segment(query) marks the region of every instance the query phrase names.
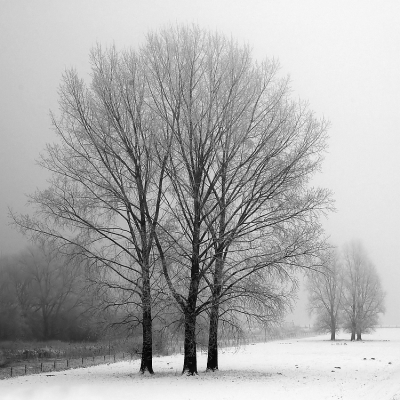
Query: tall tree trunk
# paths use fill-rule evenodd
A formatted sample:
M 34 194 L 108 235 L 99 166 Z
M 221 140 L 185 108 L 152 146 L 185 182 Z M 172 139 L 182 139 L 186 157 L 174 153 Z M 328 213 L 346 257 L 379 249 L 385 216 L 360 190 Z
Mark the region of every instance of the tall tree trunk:
M 151 305 L 150 282 L 148 271 L 147 268 L 143 273 L 143 288 L 142 301 L 143 313 L 142 317 L 143 319 L 142 323 L 143 331 L 142 352 L 141 361 L 140 372 L 144 374 L 147 370 L 150 374 L 154 373 L 152 365 L 152 322 Z
M 219 306 L 220 298 L 222 287 L 222 270 L 224 261 L 220 252 L 216 257 L 215 271 L 214 276 L 213 288 L 212 293 L 213 297 L 210 316 L 209 329 L 208 355 L 207 362 L 207 370 L 213 371 L 218 370 L 218 334 L 219 312 Z
M 356 337 L 356 310 L 355 295 L 353 295 L 352 315 L 351 326 L 351 341 L 354 341 Z
M 197 375 L 197 359 L 196 336 L 196 315 L 193 309 L 187 309 L 185 312 L 185 329 L 184 352 L 184 362 L 182 374 L 186 373 L 189 375 Z
M 219 302 L 217 298 L 217 301 L 214 301 L 211 309 L 209 327 L 208 355 L 207 360 L 207 370 L 213 371 L 218 370 L 218 333 L 219 311 Z
M 186 373 L 189 375 L 193 375 L 197 374 L 197 358 L 196 335 L 196 317 L 197 319 L 196 308 L 198 295 L 200 275 L 200 264 L 199 260 L 200 254 L 200 228 L 201 224 L 200 205 L 198 190 L 200 186 L 199 174 L 197 173 L 195 180 L 196 184 L 194 188 L 194 216 L 193 227 L 192 248 L 191 271 L 189 291 L 186 306 L 184 310 L 185 322 L 184 356 L 184 362 L 182 374 Z
M 363 306 L 359 301 L 357 309 L 357 320 L 356 329 L 357 341 L 361 341 L 362 340 L 361 333 L 362 328 L 361 328 L 363 316 L 364 314 L 363 310 Z
M 192 261 L 191 278 L 189 293 L 187 304 L 184 310 L 185 322 L 184 356 L 184 362 L 182 374 L 186 373 L 189 375 L 193 375 L 197 374 L 197 358 L 196 335 L 196 320 L 197 316 L 196 311 L 196 307 L 198 294 L 199 280 L 199 265 L 197 256 L 198 252 L 194 252 L 194 257 Z
M 354 341 L 356 338 L 356 326 L 355 321 L 352 321 L 351 330 L 351 341 Z
M 331 311 L 331 326 L 330 324 L 331 332 L 331 341 L 335 341 L 336 337 L 335 335 L 336 333 L 336 320 L 334 314 L 333 316 L 333 311 Z

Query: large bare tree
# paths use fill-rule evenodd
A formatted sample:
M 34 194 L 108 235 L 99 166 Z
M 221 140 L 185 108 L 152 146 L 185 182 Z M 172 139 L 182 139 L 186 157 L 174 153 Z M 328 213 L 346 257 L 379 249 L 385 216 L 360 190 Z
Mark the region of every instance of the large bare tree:
M 39 164 L 52 173 L 49 189 L 36 192 L 29 200 L 36 208 L 36 218 L 14 215 L 14 220 L 23 230 L 46 236 L 63 243 L 72 244 L 89 260 L 92 267 L 107 268 L 110 279 L 108 283 L 110 288 L 127 292 L 140 308 L 143 331 L 142 361 L 140 371 L 153 373 L 152 362 L 152 349 L 151 278 L 155 260 L 152 254 L 155 228 L 159 217 L 164 171 L 159 162 L 162 157 L 160 151 L 157 158 L 158 126 L 146 101 L 147 93 L 147 82 L 139 56 L 132 51 L 119 54 L 113 47 L 105 51 L 99 45 L 91 51 L 92 81 L 88 87 L 73 69 L 65 72 L 59 92 L 60 117 L 52 116 L 53 125 L 59 141 L 48 146 Z M 108 274 L 98 274 L 103 278 Z
M 172 28 L 150 35 L 145 49 L 146 63 L 149 68 L 155 112 L 172 143 L 169 161 L 166 168 L 170 189 L 166 194 L 168 211 L 178 223 L 170 236 L 179 256 L 168 261 L 163 257 L 166 278 L 174 297 L 185 315 L 185 355 L 183 372 L 197 373 L 195 326 L 196 316 L 207 308 L 210 313 L 210 332 L 208 369 L 217 369 L 217 338 L 220 300 L 249 275 L 261 269 L 276 268 L 284 265 L 305 266 L 319 247 L 320 229 L 318 215 L 329 207 L 329 195 L 326 190 L 307 187 L 310 177 L 320 166 L 326 138 L 326 122 L 316 120 L 304 104 L 290 101 L 288 81 L 277 77 L 278 65 L 268 60 L 258 65 L 252 60 L 249 48 L 217 34 L 202 31 L 195 26 Z M 177 290 L 170 276 L 168 264 L 181 263 L 187 285 L 184 292 Z M 224 270 L 227 259 L 231 268 L 228 272 Z M 247 258 L 255 261 L 246 263 Z
M 290 101 L 288 79 L 279 79 L 277 63 L 267 60 L 257 64 L 252 58 L 249 48 L 218 34 L 204 31 L 195 26 L 169 28 L 149 35 L 139 51 L 118 54 L 113 47 L 104 53 L 98 46 L 91 54 L 92 84 L 87 87 L 74 71 L 67 71 L 60 92 L 61 117 L 52 119 L 61 144 L 49 146 L 41 164 L 54 174 L 49 189 L 35 194 L 31 199 L 37 207 L 37 219 L 13 216 L 21 228 L 77 245 L 94 266 L 98 266 L 119 281 L 110 280 L 110 289 L 130 293 L 142 310 L 143 338 L 142 371 L 151 370 L 152 277 L 157 272 L 156 263 L 160 262 L 169 294 L 184 315 L 185 337 L 183 373 L 197 374 L 196 343 L 196 318 L 205 311 L 210 312 L 209 370 L 218 368 L 217 356 L 218 326 L 221 300 L 251 281 L 250 276 L 263 270 L 267 276 L 284 267 L 308 266 L 319 246 L 320 227 L 317 217 L 329 207 L 329 194 L 326 190 L 309 187 L 309 180 L 321 163 L 326 143 L 326 122 L 316 120 L 304 103 Z M 158 255 L 153 252 L 156 243 Z

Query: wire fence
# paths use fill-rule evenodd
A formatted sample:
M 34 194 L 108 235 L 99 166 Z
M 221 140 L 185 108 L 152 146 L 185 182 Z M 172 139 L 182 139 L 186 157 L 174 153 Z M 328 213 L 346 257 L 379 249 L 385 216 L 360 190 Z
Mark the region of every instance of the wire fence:
M 22 360 L 16 360 L 0 368 L 0 379 L 4 379 L 13 377 L 43 373 L 50 374 L 54 372 L 59 371 L 77 368 L 81 368 L 124 361 L 131 361 L 140 358 L 140 353 L 134 352 L 117 352 L 113 353 L 109 352 L 108 354 L 98 355 L 90 355 L 70 357 L 44 358 L 29 358 Z M 315 335 L 313 332 L 296 331 L 298 332 L 265 332 L 262 334 L 249 335 L 245 337 L 224 339 L 219 340 L 219 348 L 238 347 L 248 345 L 253 343 L 304 337 Z M 177 354 L 183 354 L 184 348 L 183 341 L 176 341 L 168 343 L 160 354 L 164 355 Z M 207 353 L 207 343 L 199 341 L 197 346 L 199 353 Z
M 38 360 L 25 360 L 25 362 L 21 361 L 16 362 L 6 367 L 0 368 L 0 379 L 40 373 L 49 373 L 76 368 L 81 368 L 103 364 L 115 363 L 116 362 L 134 360 L 138 358 L 138 355 L 130 353 L 117 353 L 107 355 L 73 358 L 49 359 L 37 361 Z

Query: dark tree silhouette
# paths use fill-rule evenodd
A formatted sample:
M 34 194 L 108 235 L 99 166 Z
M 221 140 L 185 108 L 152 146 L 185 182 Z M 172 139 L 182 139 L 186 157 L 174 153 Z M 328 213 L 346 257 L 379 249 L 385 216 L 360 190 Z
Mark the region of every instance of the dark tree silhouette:
M 308 181 L 320 165 L 326 137 L 326 123 L 317 121 L 304 104 L 291 102 L 288 97 L 288 81 L 277 78 L 277 64 L 267 60 L 259 65 L 253 62 L 249 49 L 219 35 L 202 31 L 196 27 L 178 27 L 150 35 L 144 49 L 147 65 L 151 73 L 152 101 L 164 133 L 172 142 L 170 155 L 166 168 L 170 190 L 165 194 L 168 211 L 177 224 L 170 234 L 170 242 L 179 258 L 162 257 L 166 279 L 172 293 L 185 316 L 185 347 L 184 372 L 196 373 L 196 342 L 195 333 L 196 317 L 207 308 L 210 313 L 209 369 L 217 369 L 217 337 L 220 299 L 227 296 L 235 285 L 259 269 L 284 265 L 305 266 L 319 247 L 321 229 L 318 223 L 318 214 L 329 207 L 329 195 L 327 190 L 308 188 Z M 169 271 L 173 263 L 181 263 L 185 276 L 179 276 L 179 284 L 186 283 L 184 292 L 177 290 Z M 225 266 L 228 259 L 231 270 L 225 272 Z M 248 256 L 256 262 L 246 264 Z M 160 242 L 159 253 L 164 251 Z
M 72 244 L 88 259 L 93 267 L 110 269 L 111 281 L 107 284 L 113 289 L 117 281 L 118 289 L 129 293 L 141 309 L 143 333 L 142 361 L 140 371 L 153 373 L 152 362 L 152 348 L 151 279 L 154 263 L 152 252 L 155 228 L 159 218 L 164 172 L 163 166 L 159 164 L 160 152 L 156 158 L 158 135 L 158 126 L 147 103 L 146 79 L 141 61 L 134 52 L 118 54 L 114 48 L 104 51 L 98 46 L 91 51 L 92 83 L 87 87 L 72 69 L 66 72 L 59 91 L 60 117 L 51 116 L 59 142 L 49 146 L 41 160 L 41 165 L 52 173 L 49 189 L 36 192 L 29 200 L 36 208 L 36 218 L 13 215 L 15 223 L 23 230 L 68 244 Z
M 196 341 L 196 318 L 207 311 L 210 316 L 209 369 L 217 369 L 218 321 L 224 310 L 221 306 L 233 293 L 244 305 L 246 300 L 245 287 L 251 288 L 252 274 L 264 274 L 265 282 L 277 273 L 284 277 L 289 269 L 310 266 L 317 250 L 321 247 L 318 216 L 330 207 L 329 193 L 322 189 L 309 187 L 309 180 L 321 164 L 326 142 L 326 123 L 315 119 L 304 103 L 290 101 L 288 79 L 278 79 L 278 63 L 268 60 L 258 63 L 252 60 L 249 48 L 218 34 L 204 31 L 195 26 L 183 26 L 149 34 L 140 50 L 118 53 L 113 47 L 104 52 L 98 46 L 91 53 L 92 83 L 87 87 L 73 70 L 65 73 L 60 91 L 60 118 L 53 117 L 53 123 L 60 143 L 48 146 L 41 164 L 52 173 L 51 187 L 30 197 L 37 211 L 35 217 L 13 215 L 15 223 L 24 230 L 75 246 L 99 272 L 102 284 L 110 290 L 125 293 L 122 298 L 141 308 L 143 331 L 142 371 L 152 371 L 152 307 L 157 291 L 152 289 L 160 283 L 158 264 L 162 267 L 163 278 L 169 292 L 164 294 L 166 301 L 173 299 L 183 315 L 185 336 L 183 373 L 197 374 Z M 267 310 L 272 286 L 254 288 L 254 301 Z

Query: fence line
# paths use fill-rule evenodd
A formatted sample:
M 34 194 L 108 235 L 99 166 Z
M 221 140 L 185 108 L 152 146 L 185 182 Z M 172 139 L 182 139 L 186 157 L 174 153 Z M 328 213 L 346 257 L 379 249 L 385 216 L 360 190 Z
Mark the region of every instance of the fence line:
M 115 353 L 110 355 L 92 356 L 75 358 L 57 359 L 45 361 L 37 361 L 21 363 L 7 367 L 0 368 L 0 379 L 19 376 L 35 374 L 35 373 L 52 372 L 85 367 L 100 365 L 107 363 L 113 363 L 121 361 L 130 361 L 138 358 L 137 354 L 127 353 Z
M 73 358 L 63 358 L 49 359 L 48 361 L 16 362 L 10 366 L 0 368 L 0 379 L 46 372 L 50 373 L 52 372 L 98 365 L 120 361 L 126 361 L 138 359 L 140 355 L 136 353 L 120 352 L 106 355 L 88 356 Z M 272 333 L 253 335 L 247 337 L 231 339 L 223 339 L 219 341 L 219 348 L 238 347 L 252 343 L 312 336 L 316 334 L 313 332 L 307 332 L 301 331 L 286 333 L 282 332 L 278 333 Z M 183 343 L 175 342 L 166 346 L 164 355 L 173 354 L 183 354 Z M 207 352 L 207 344 L 198 341 L 198 350 L 202 353 Z

